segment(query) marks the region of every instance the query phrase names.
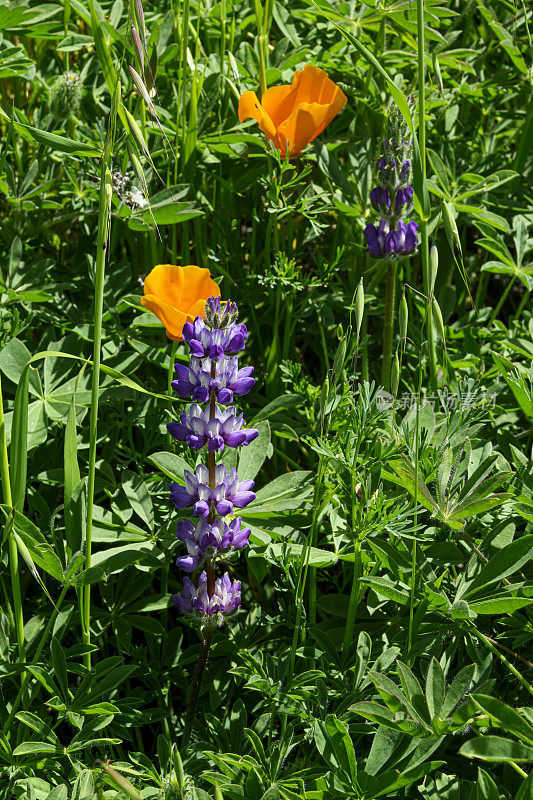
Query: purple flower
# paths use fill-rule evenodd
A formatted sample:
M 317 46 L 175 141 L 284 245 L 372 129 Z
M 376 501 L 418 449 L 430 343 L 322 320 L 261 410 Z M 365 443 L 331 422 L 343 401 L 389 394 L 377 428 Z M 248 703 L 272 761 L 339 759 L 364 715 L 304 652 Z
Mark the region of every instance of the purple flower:
M 187 545 L 187 555 L 178 558 L 176 564 L 186 572 L 192 572 L 197 567 L 208 548 L 218 552 L 226 550 L 231 547 L 239 549 L 247 545 L 251 531 L 247 528 L 241 528 L 242 518 L 236 517 L 229 524 L 218 518 L 212 524 L 203 518 L 194 526 L 190 520 L 179 521 L 177 527 L 177 537 Z
M 245 325 L 241 323 L 232 323 L 221 329 L 211 329 L 201 317 L 196 317 L 193 323 L 188 322 L 183 326 L 182 337 L 189 345 L 191 355 L 199 357 L 208 356 L 212 358 L 220 358 L 230 355 L 234 355 L 244 348 L 248 333 Z
M 204 615 L 209 617 L 219 614 L 229 614 L 241 605 L 241 581 L 232 582 L 227 572 L 215 581 L 215 590 L 213 596 L 209 599 L 207 588 L 207 573 L 202 571 L 197 588 L 189 578 L 185 577 L 182 593 L 174 595 L 174 602 L 177 608 L 183 612 L 189 613 L 197 611 Z
M 377 227 L 372 224 L 368 224 L 365 228 L 363 232 L 367 241 L 370 254 L 378 258 L 387 258 L 390 254 L 389 223 L 386 219 L 382 217 Z
M 391 163 L 385 158 L 379 158 L 377 162 L 378 169 L 380 170 L 383 181 L 386 185 L 391 183 L 397 185 L 396 180 L 401 184 L 409 178 L 411 166 L 411 162 L 408 160 L 404 160 L 401 164 L 395 160 Z
M 418 244 L 417 233 L 418 226 L 416 222 L 412 221 L 406 225 L 401 218 L 397 224 L 395 230 L 389 234 L 390 240 L 390 245 L 391 253 L 397 256 L 404 256 L 413 252 Z
M 391 203 L 388 191 L 384 188 L 380 186 L 376 186 L 370 193 L 370 199 L 375 210 L 383 214 L 387 215 L 390 213 Z
M 406 209 L 411 206 L 413 198 L 413 188 L 409 186 L 406 187 L 398 190 L 395 199 L 395 212 L 398 216 L 401 212 L 405 205 Z
M 195 401 L 202 403 L 210 399 L 210 393 L 214 392 L 219 403 L 226 404 L 232 402 L 234 393 L 241 395 L 247 394 L 255 384 L 255 380 L 251 377 L 254 367 L 238 368 L 238 358 L 234 357 L 217 359 L 201 358 L 192 356 L 189 368 L 181 364 L 175 364 L 177 379 L 172 382 L 172 386 L 181 397 L 192 396 Z
M 237 415 L 237 410 L 232 405 L 224 410 L 215 404 L 215 416 L 211 419 L 209 405 L 204 410 L 197 403 L 193 403 L 189 408 L 180 415 L 180 422 L 168 423 L 167 428 L 170 434 L 179 441 L 184 441 L 193 449 L 198 450 L 207 443 L 210 451 L 216 451 L 223 450 L 225 446 L 234 447 L 249 445 L 258 435 L 258 429 L 243 429 L 244 420 L 242 414 Z
M 178 510 L 194 505 L 194 515 L 198 517 L 207 517 L 210 509 L 210 503 L 215 503 L 216 512 L 222 517 L 233 512 L 233 507 L 243 508 L 255 499 L 255 494 L 251 491 L 254 485 L 254 480 L 239 481 L 236 469 L 232 469 L 228 472 L 223 464 L 217 465 L 215 469 L 215 488 L 211 489 L 209 485 L 209 471 L 207 466 L 201 464 L 196 467 L 195 474 L 186 469 L 184 473 L 185 487 L 175 483 L 171 485 L 170 498 Z

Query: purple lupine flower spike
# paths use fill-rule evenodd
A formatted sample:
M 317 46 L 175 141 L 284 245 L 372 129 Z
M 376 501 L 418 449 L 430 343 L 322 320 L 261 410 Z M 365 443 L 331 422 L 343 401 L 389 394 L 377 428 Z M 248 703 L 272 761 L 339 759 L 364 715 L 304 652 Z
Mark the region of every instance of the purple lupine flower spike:
M 185 487 L 175 483 L 171 485 L 170 497 L 176 508 L 181 509 L 194 505 L 194 515 L 198 517 L 207 517 L 210 510 L 210 504 L 214 502 L 217 514 L 224 516 L 233 512 L 233 507 L 243 508 L 255 499 L 255 494 L 251 491 L 254 485 L 253 480 L 239 481 L 235 467 L 228 472 L 222 463 L 215 468 L 215 488 L 210 490 L 208 471 L 206 465 L 199 465 L 194 474 L 186 469 L 184 473 Z
M 393 260 L 413 253 L 418 244 L 416 223 L 412 222 L 405 223 L 401 218 L 401 214 L 406 215 L 411 211 L 413 202 L 413 189 L 410 185 L 412 170 L 411 158 L 412 144 L 411 135 L 398 109 L 393 109 L 390 114 L 387 138 L 383 142 L 383 156 L 377 160 L 377 169 L 380 185 L 372 189 L 370 197 L 373 208 L 382 216 L 378 225 L 368 224 L 363 232 L 367 242 L 369 252 L 373 257 Z
M 199 403 L 207 402 L 212 391 L 219 403 L 224 404 L 232 402 L 234 393 L 241 395 L 247 394 L 253 387 L 256 381 L 251 377 L 254 367 L 248 367 L 238 368 L 238 359 L 234 357 L 220 359 L 216 365 L 216 375 L 212 376 L 212 365 L 215 360 L 209 357 L 201 358 L 192 356 L 189 368 L 179 364 L 175 364 L 177 379 L 172 382 L 172 386 L 182 398 L 192 396 L 195 401 Z
M 240 581 L 231 581 L 228 572 L 221 578 L 215 579 L 215 563 L 248 544 L 251 530 L 243 526 L 241 516 L 228 521 L 222 518 L 233 513 L 234 508 L 243 508 L 255 499 L 252 480 L 240 481 L 236 469 L 226 470 L 225 464 L 216 464 L 216 453 L 228 447 L 248 446 L 258 435 L 258 430 L 245 428 L 243 417 L 232 404 L 235 395 L 246 395 L 255 384 L 252 366 L 239 367 L 238 354 L 243 350 L 248 334 L 245 325 L 236 322 L 238 311 L 235 303 L 222 301 L 218 298 L 211 298 L 206 302 L 205 319 L 199 316 L 184 325 L 182 335 L 189 348 L 190 360 L 189 365 L 175 364 L 176 379 L 171 384 L 180 397 L 192 397 L 192 404 L 180 414 L 179 421 L 167 424 L 167 429 L 176 440 L 185 442 L 192 450 L 199 450 L 208 444 L 208 464 L 199 464 L 194 471 L 184 470 L 184 485 L 173 483 L 170 488 L 171 500 L 177 509 L 191 508 L 196 520 L 185 519 L 177 523 L 177 538 L 186 546 L 175 562 L 185 572 L 192 573 L 198 568 L 205 567 L 196 586 L 189 578 L 185 578 L 182 592 L 174 597 L 176 607 L 184 612 L 201 614 L 202 625 L 215 625 L 222 621 L 224 616 L 241 606 Z
M 187 554 L 179 557 L 175 563 L 186 572 L 191 572 L 197 568 L 205 554 L 210 551 L 215 554 L 222 553 L 230 548 L 240 549 L 248 544 L 251 531 L 250 528 L 242 528 L 242 518 L 238 517 L 227 523 L 219 518 L 212 523 L 204 519 L 200 520 L 195 527 L 189 519 L 178 522 L 177 531 L 177 537 L 186 544 Z
M 378 226 L 371 224 L 367 225 L 363 232 L 367 240 L 369 251 L 372 255 L 378 258 L 386 258 L 390 253 L 390 241 L 389 236 L 390 234 L 389 223 L 386 219 L 382 217 Z
M 204 571 L 200 577 L 197 589 L 189 578 L 184 577 L 184 588 L 182 593 L 174 595 L 174 603 L 179 610 L 190 613 L 195 610 L 207 617 L 212 617 L 218 614 L 229 614 L 241 605 L 241 581 L 231 581 L 227 572 L 215 581 L 215 590 L 212 597 L 208 596 L 207 575 Z
M 207 443 L 209 451 L 216 451 L 223 450 L 225 446 L 234 447 L 249 445 L 258 435 L 258 429 L 243 429 L 244 420 L 242 414 L 238 415 L 234 406 L 223 409 L 215 404 L 215 416 L 211 417 L 209 405 L 204 410 L 198 403 L 192 403 L 187 413 L 185 410 L 180 416 L 180 422 L 167 424 L 167 430 L 177 441 L 184 441 L 193 449 L 197 450 L 201 448 Z

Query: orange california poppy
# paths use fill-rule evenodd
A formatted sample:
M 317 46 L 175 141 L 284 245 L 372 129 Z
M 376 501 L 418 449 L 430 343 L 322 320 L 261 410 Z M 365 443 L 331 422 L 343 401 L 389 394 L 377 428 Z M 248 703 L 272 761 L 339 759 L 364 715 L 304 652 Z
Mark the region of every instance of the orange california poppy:
M 249 118 L 255 119 L 268 140 L 285 156 L 288 148 L 290 157 L 297 156 L 308 143 L 315 139 L 341 110 L 347 102 L 347 98 L 340 88 L 330 79 L 325 71 L 315 66 L 309 65 L 302 70 L 295 73 L 291 85 L 283 85 L 271 87 L 264 93 L 260 103 L 255 92 L 245 91 L 239 99 L 238 115 L 241 122 Z
M 206 300 L 211 297 L 220 297 L 220 290 L 218 286 L 212 279 L 208 269 L 192 265 L 182 266 L 166 265 L 156 265 L 146 278 L 144 284 L 144 294 L 141 298 L 141 305 L 153 312 L 164 325 L 169 338 L 175 340 L 181 340 L 183 327 L 187 321 L 193 321 L 196 316 L 204 317 Z

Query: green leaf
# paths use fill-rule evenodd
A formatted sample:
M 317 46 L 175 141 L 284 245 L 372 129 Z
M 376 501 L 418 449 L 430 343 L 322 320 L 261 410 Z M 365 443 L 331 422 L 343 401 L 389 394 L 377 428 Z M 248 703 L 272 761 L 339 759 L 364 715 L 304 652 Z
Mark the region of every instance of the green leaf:
M 468 742 L 461 747 L 459 753 L 469 758 L 479 758 L 482 760 L 492 762 L 510 761 L 519 762 L 523 761 L 528 762 L 533 761 L 533 747 L 529 747 L 519 742 L 495 736 L 482 736 L 474 739 Z
M 122 487 L 130 504 L 133 509 L 145 523 L 151 532 L 153 531 L 154 521 L 154 512 L 151 498 L 145 482 L 140 475 L 129 470 L 122 472 Z
M 13 756 L 25 756 L 29 755 L 33 756 L 46 755 L 53 755 L 57 757 L 65 755 L 65 750 L 64 750 L 56 745 L 47 742 L 30 741 L 24 742 L 17 746 L 13 752 Z
M 478 777 L 476 791 L 476 800 L 500 800 L 500 795 L 497 786 L 487 772 L 479 767 L 478 772 Z
M 242 448 L 239 458 L 237 470 L 240 480 L 251 479 L 255 478 L 262 466 L 271 448 L 270 441 L 270 427 L 268 421 L 262 421 L 256 426 L 259 431 L 259 436 L 246 447 Z
M 470 609 L 478 614 L 485 615 L 491 615 L 508 613 L 512 613 L 517 610 L 532 604 L 532 597 L 518 597 L 502 593 L 491 597 L 469 602 Z
M 405 604 L 409 602 L 410 596 L 408 590 L 399 587 L 387 578 L 375 576 L 367 576 L 360 579 L 361 583 L 369 586 L 380 596 L 401 604 Z
M 193 468 L 179 455 L 161 451 L 154 454 L 148 457 L 148 461 L 152 463 L 165 475 L 173 481 L 183 485 L 184 483 L 184 471 L 187 469 L 193 472 Z
M 325 726 L 325 730 L 336 759 L 340 767 L 346 774 L 352 787 L 356 785 L 357 775 L 357 766 L 355 752 L 353 744 L 348 727 L 344 722 L 332 714 L 326 715 Z
M 444 699 L 445 689 L 445 677 L 442 668 L 434 656 L 430 663 L 426 680 L 426 697 L 428 709 L 431 718 L 440 714 Z
M 513 541 L 500 550 L 480 572 L 469 585 L 467 593 L 465 597 L 470 604 L 470 599 L 479 590 L 512 574 L 521 568 L 525 563 L 529 561 L 533 553 L 533 534 L 530 534 Z
M 499 721 L 506 732 L 515 734 L 529 745 L 533 745 L 533 726 L 523 717 L 516 711 L 498 699 L 487 695 L 475 693 L 472 698 L 482 711 L 486 712 L 490 716 Z

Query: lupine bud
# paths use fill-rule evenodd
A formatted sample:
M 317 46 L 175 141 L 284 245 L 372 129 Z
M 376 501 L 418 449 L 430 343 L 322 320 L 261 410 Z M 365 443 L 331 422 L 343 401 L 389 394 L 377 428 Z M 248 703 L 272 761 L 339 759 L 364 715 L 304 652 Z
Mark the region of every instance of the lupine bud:
M 432 302 L 433 317 L 436 323 L 439 334 L 443 343 L 445 343 L 445 332 L 442 314 L 438 302 L 434 296 Z
M 398 392 L 400 373 L 400 369 L 399 360 L 397 352 L 396 352 L 393 359 L 391 371 L 391 388 L 392 394 L 396 397 Z
M 400 301 L 399 308 L 399 327 L 400 339 L 404 347 L 406 342 L 408 326 L 408 307 L 405 295 L 405 288 Z
M 54 115 L 61 119 L 66 119 L 71 115 L 75 115 L 78 113 L 83 92 L 83 88 L 80 76 L 72 72 L 66 72 L 57 79 L 51 88 L 49 94 L 49 106 Z
M 326 407 L 329 396 L 329 392 L 330 386 L 328 377 L 326 376 L 321 390 L 320 397 L 319 405 L 320 411 L 320 416 L 323 421 Z
M 364 313 L 364 290 L 362 278 L 356 291 L 355 304 L 355 319 L 357 340 L 359 340 L 360 331 L 363 319 Z
M 340 375 L 344 367 L 344 363 L 346 354 L 347 346 L 347 340 L 344 336 L 339 343 L 334 359 L 333 368 L 333 373 L 334 383 L 337 383 Z
M 470 610 L 469 606 L 467 602 L 463 600 L 460 600 L 451 605 L 449 610 L 452 618 L 457 619 L 468 619 L 470 615 Z
M 434 293 L 434 289 L 438 272 L 438 250 L 436 246 L 432 245 L 430 249 L 429 258 L 429 264 L 430 268 L 429 273 L 429 296 L 432 297 Z

